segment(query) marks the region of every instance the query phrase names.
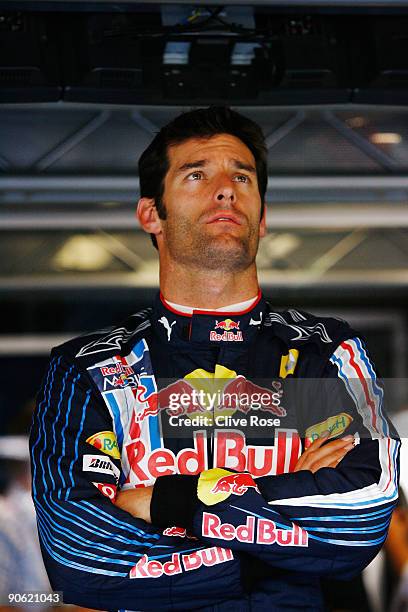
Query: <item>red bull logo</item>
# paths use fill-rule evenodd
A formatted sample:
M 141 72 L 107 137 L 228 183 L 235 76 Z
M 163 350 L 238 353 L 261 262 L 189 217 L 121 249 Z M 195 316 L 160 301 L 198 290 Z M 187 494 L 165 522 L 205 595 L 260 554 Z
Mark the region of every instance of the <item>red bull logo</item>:
M 171 527 L 167 528 L 163 531 L 163 535 L 168 536 L 182 537 L 186 537 L 186 530 L 187 529 L 175 526 Z
M 229 318 L 221 321 L 215 320 L 215 330 L 210 332 L 210 340 L 219 342 L 222 341 L 243 341 L 242 333 L 239 329 L 240 325 L 240 321 L 234 321 Z M 218 329 L 224 333 L 216 333 Z M 231 330 L 236 330 L 236 333 L 235 333 Z
M 293 471 L 301 451 L 300 436 L 294 431 L 276 431 L 272 446 L 254 446 L 247 443 L 244 433 L 232 430 L 216 430 L 214 437 L 214 465 L 226 467 L 208 469 L 207 444 L 207 436 L 205 431 L 193 432 L 193 446 L 182 449 L 176 454 L 169 449 L 162 448 L 151 451 L 142 439 L 137 439 L 126 445 L 126 454 L 130 468 L 129 481 L 136 486 L 152 484 L 157 477 L 175 474 L 200 475 L 198 486 L 200 500 L 210 506 L 230 496 L 235 483 L 235 489 L 239 491 L 254 485 L 253 481 L 237 481 L 231 483 L 229 477 L 223 484 L 221 479 L 226 476 L 244 475 L 245 479 L 248 471 L 253 478 Z M 214 493 L 213 488 L 218 487 L 225 487 L 225 491 Z
M 204 512 L 202 522 L 202 535 L 207 538 L 221 539 L 229 541 L 234 540 L 241 542 L 268 545 L 276 544 L 280 546 L 308 547 L 308 533 L 304 529 L 293 523 L 286 528 L 278 528 L 275 522 L 269 519 L 263 518 L 257 518 L 253 516 L 248 516 L 245 523 L 237 526 L 227 523 L 222 523 L 220 518 L 216 515 L 208 512 Z
M 219 479 L 211 490 L 211 493 L 231 493 L 237 495 L 243 495 L 250 488 L 254 488 L 259 494 L 259 491 L 253 479 L 249 473 L 237 473 L 235 474 L 229 474 L 224 476 Z
M 113 502 L 115 501 L 117 492 L 117 487 L 114 485 L 110 484 L 106 484 L 97 482 L 93 482 L 94 486 L 105 496 L 107 497 Z
M 130 579 L 155 578 L 161 577 L 162 575 L 171 576 L 182 573 L 184 571 L 190 571 L 198 569 L 203 566 L 211 566 L 230 561 L 234 559 L 233 552 L 229 549 L 218 547 L 211 547 L 195 551 L 188 554 L 173 553 L 170 560 L 163 563 L 156 559 L 151 559 L 145 554 L 130 571 L 129 576 Z
M 124 374 L 126 376 L 130 376 L 134 374 L 133 368 L 126 364 L 120 362 L 116 362 L 114 366 L 105 366 L 100 368 L 100 373 L 101 371 L 102 376 L 111 376 Z
M 215 327 L 215 329 L 220 329 L 224 331 L 229 331 L 234 329 L 239 330 L 240 324 L 239 320 L 238 322 L 237 322 L 230 319 L 226 319 L 222 321 L 220 321 L 220 322 L 216 320 Z
M 187 538 L 193 540 L 198 540 L 195 536 L 188 534 L 185 528 L 177 527 L 178 526 L 173 526 L 168 528 L 167 528 L 163 531 L 163 535 L 168 536 L 178 537 L 182 537 Z

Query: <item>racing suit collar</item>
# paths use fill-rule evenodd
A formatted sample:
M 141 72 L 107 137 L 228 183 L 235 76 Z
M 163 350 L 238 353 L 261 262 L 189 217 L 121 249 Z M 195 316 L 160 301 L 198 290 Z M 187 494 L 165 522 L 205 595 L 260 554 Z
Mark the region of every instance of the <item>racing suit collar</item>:
M 266 304 L 260 291 L 258 296 L 253 304 L 248 308 L 238 312 L 193 310 L 192 314 L 178 312 L 169 305 L 160 294 L 157 295 L 152 316 L 153 327 L 163 341 L 172 344 L 182 341 L 195 342 L 221 348 L 222 346 L 237 347 L 252 339 L 260 329 L 266 309 Z

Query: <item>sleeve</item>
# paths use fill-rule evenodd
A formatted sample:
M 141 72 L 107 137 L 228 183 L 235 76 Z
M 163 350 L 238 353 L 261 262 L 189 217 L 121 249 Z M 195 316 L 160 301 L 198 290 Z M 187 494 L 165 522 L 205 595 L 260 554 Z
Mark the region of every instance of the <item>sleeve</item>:
M 87 378 L 87 373 L 79 370 L 60 355 L 54 354 L 39 394 L 30 437 L 33 482 L 32 490 L 43 557 L 52 588 L 64 593 L 64 602 L 96 609 L 143 609 L 178 610 L 191 609 L 192 598 L 198 607 L 243 597 L 240 579 L 240 562 L 235 553 L 212 543 L 208 546 L 195 538 L 187 537 L 185 530 L 169 529 L 165 535 L 162 529 L 148 524 L 119 509 L 112 503 L 118 483 L 124 480 L 118 450 L 113 443 L 104 450 L 95 440 L 95 433 L 104 434 L 111 443 L 114 439 L 112 418 Z
M 384 542 L 398 492 L 398 464 L 399 442 L 384 414 L 383 405 L 383 391 L 364 347 L 358 337 L 341 343 L 325 366 L 322 379 L 310 381 L 311 401 L 315 401 L 318 387 L 320 396 L 319 423 L 313 422 L 315 411 L 304 409 L 311 422 L 306 422 L 307 435 L 329 429 L 333 437 L 353 432 L 357 443 L 336 468 L 324 468 L 314 473 L 306 470 L 254 479 L 247 473 L 237 473 L 217 468 L 209 470 L 197 477 L 197 495 L 194 513 L 184 520 L 202 540 L 228 546 L 235 551 L 244 551 L 276 567 L 288 570 L 301 570 L 307 573 L 347 578 L 358 572 L 372 560 Z M 164 523 L 166 515 L 174 517 L 183 505 L 182 483 L 178 483 L 177 505 L 163 499 L 171 481 L 163 477 L 155 483 L 152 501 L 152 514 L 159 525 Z

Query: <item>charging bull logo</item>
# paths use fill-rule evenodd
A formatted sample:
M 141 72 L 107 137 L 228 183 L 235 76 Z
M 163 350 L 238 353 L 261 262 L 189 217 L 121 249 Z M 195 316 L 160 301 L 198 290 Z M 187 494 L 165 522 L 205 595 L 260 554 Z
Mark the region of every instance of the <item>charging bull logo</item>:
M 238 473 L 236 474 L 230 474 L 222 477 L 216 482 L 215 486 L 211 489 L 211 493 L 222 493 L 227 492 L 232 493 L 236 495 L 242 495 L 251 487 L 255 488 L 259 492 L 255 483 L 253 479 L 250 474 L 246 473 Z
M 243 341 L 242 333 L 239 329 L 240 325 L 240 321 L 234 321 L 229 318 L 221 321 L 216 320 L 214 328 L 210 333 L 210 340 L 219 342 L 222 341 Z M 214 330 L 219 330 L 224 333 L 218 333 Z M 236 333 L 235 333 L 231 330 L 236 330 Z
M 182 537 L 186 537 L 186 529 L 180 527 L 174 526 L 166 528 L 163 532 L 163 535 L 168 536 Z
M 218 322 L 216 319 L 215 328 L 216 329 L 220 329 L 224 331 L 229 331 L 234 329 L 239 330 L 240 324 L 239 320 L 238 322 L 237 322 L 230 319 L 225 319 L 225 320 Z
M 198 539 L 194 536 L 189 534 L 185 528 L 178 527 L 176 526 L 166 528 L 163 532 L 163 535 L 168 536 L 180 537 L 187 538 L 193 540 Z
M 198 497 L 205 505 L 210 506 L 225 500 L 232 494 L 238 495 L 242 495 L 252 488 L 259 494 L 259 491 L 254 480 L 249 473 L 237 473 L 231 472 L 222 468 L 212 468 L 201 473 L 198 483 Z
M 225 416 L 231 416 L 238 410 L 247 413 L 252 410 L 261 410 L 280 417 L 286 416 L 286 410 L 281 404 L 283 393 L 282 383 L 278 381 L 271 381 L 271 388 L 261 386 L 232 370 L 217 364 L 213 373 L 199 368 L 185 375 L 184 379 L 171 383 L 159 391 L 157 396 L 158 410 L 165 410 L 169 416 L 179 416 L 194 413 L 206 413 L 208 419 L 213 416 L 216 421 L 217 414 Z

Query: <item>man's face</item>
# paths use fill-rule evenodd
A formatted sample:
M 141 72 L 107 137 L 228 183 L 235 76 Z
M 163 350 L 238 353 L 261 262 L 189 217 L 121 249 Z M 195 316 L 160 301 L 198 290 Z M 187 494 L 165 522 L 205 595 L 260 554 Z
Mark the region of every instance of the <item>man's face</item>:
M 260 220 L 261 201 L 258 187 L 255 162 L 253 155 L 243 142 L 231 135 L 222 134 L 207 138 L 192 138 L 180 144 L 172 146 L 168 149 L 169 169 L 165 178 L 163 202 L 168 216 L 162 222 L 162 234 L 159 240 L 161 252 L 180 264 L 200 268 L 230 271 L 244 270 L 254 262 L 258 246 L 259 237 L 265 234 L 265 219 Z

